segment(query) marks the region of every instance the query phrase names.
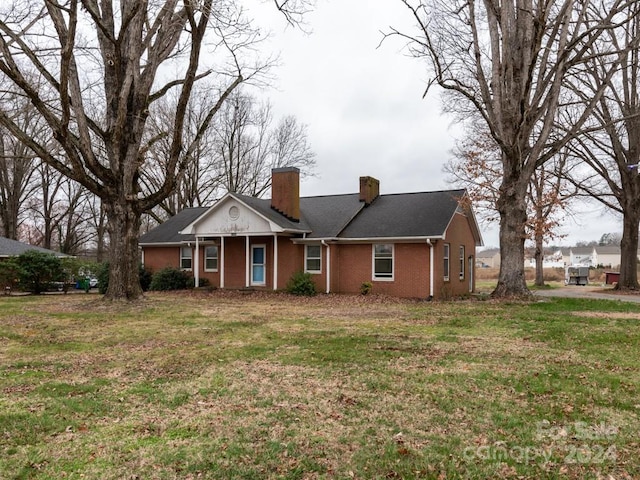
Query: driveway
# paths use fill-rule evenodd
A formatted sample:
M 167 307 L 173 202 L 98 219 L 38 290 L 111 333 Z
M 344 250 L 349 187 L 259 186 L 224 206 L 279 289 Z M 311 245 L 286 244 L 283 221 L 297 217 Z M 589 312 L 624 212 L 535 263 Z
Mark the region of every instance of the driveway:
M 581 286 L 570 285 L 558 288 L 543 290 L 535 290 L 531 292 L 536 296 L 545 297 L 565 297 L 574 298 L 597 299 L 618 300 L 622 301 L 640 303 L 640 294 L 619 294 L 614 292 L 610 286 L 593 285 Z

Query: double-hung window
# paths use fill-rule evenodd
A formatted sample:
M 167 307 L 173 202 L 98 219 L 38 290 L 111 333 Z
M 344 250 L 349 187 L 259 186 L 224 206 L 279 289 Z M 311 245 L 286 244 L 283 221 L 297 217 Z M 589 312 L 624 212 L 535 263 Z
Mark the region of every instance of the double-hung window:
M 180 268 L 183 270 L 192 270 L 192 250 L 190 246 L 185 246 L 180 248 Z
M 214 272 L 218 270 L 218 246 L 215 245 L 205 246 L 205 271 Z
M 450 244 L 446 243 L 443 246 L 443 272 L 444 280 L 447 281 L 449 280 L 450 268 Z
M 459 276 L 460 280 L 463 280 L 465 276 L 465 249 L 464 245 L 460 245 L 459 250 Z
M 373 247 L 373 280 L 393 280 L 394 272 L 394 248 L 393 244 L 375 244 Z
M 321 245 L 305 245 L 305 272 L 317 274 L 321 273 Z

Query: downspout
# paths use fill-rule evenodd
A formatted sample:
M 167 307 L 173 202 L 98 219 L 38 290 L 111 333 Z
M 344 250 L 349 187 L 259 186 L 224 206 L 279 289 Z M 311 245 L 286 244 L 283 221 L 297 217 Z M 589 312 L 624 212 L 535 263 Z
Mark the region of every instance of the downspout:
M 246 239 L 245 244 L 245 287 L 248 288 L 251 286 L 250 277 L 251 262 L 250 255 L 251 255 L 250 248 L 250 243 L 248 235 L 244 238 Z
M 277 290 L 278 286 L 278 237 L 276 232 L 274 235 L 274 244 L 273 267 L 273 290 Z
M 429 238 L 426 241 L 430 248 L 430 272 L 429 276 L 430 288 L 430 294 L 428 298 L 429 301 L 433 299 L 434 295 L 434 258 L 435 260 L 434 245 Z
M 194 287 L 197 288 L 199 287 L 199 239 L 196 233 L 195 240 L 195 255 L 194 282 Z
M 327 251 L 326 254 L 327 261 L 326 262 L 326 294 L 330 294 L 330 277 L 331 279 L 330 272 L 331 274 L 330 267 L 330 256 L 331 252 L 329 243 L 328 245 L 325 240 L 321 240 L 321 244 L 325 246 Z
M 225 288 L 225 237 L 221 235 L 220 240 L 221 238 L 220 259 L 220 288 L 223 289 Z

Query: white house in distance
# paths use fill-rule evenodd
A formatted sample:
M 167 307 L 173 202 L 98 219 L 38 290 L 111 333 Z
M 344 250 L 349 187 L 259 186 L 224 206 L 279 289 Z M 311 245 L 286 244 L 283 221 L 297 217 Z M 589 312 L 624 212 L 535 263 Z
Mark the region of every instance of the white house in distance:
M 619 246 L 590 246 L 586 247 L 565 247 L 547 251 L 546 250 L 543 262 L 543 268 L 563 268 L 566 266 L 575 266 L 596 267 L 601 266 L 607 269 L 618 270 L 621 262 L 621 251 Z M 535 268 L 536 264 L 535 259 L 531 254 L 525 258 L 525 267 Z M 482 258 L 483 251 L 477 254 L 478 261 Z M 640 249 L 638 253 L 640 259 Z

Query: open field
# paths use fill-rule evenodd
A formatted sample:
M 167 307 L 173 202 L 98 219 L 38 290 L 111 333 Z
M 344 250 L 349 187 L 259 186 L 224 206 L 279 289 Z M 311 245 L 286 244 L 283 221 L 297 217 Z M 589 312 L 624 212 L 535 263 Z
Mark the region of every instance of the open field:
M 150 294 L 142 305 L 113 307 L 86 295 L 2 298 L 0 304 L 0 477 L 23 479 L 140 479 L 473 478 L 573 478 L 640 479 L 640 305 L 619 302 L 552 299 L 533 303 L 455 302 L 411 302 L 378 297 L 321 296 L 309 299 L 278 294 L 200 293 Z

